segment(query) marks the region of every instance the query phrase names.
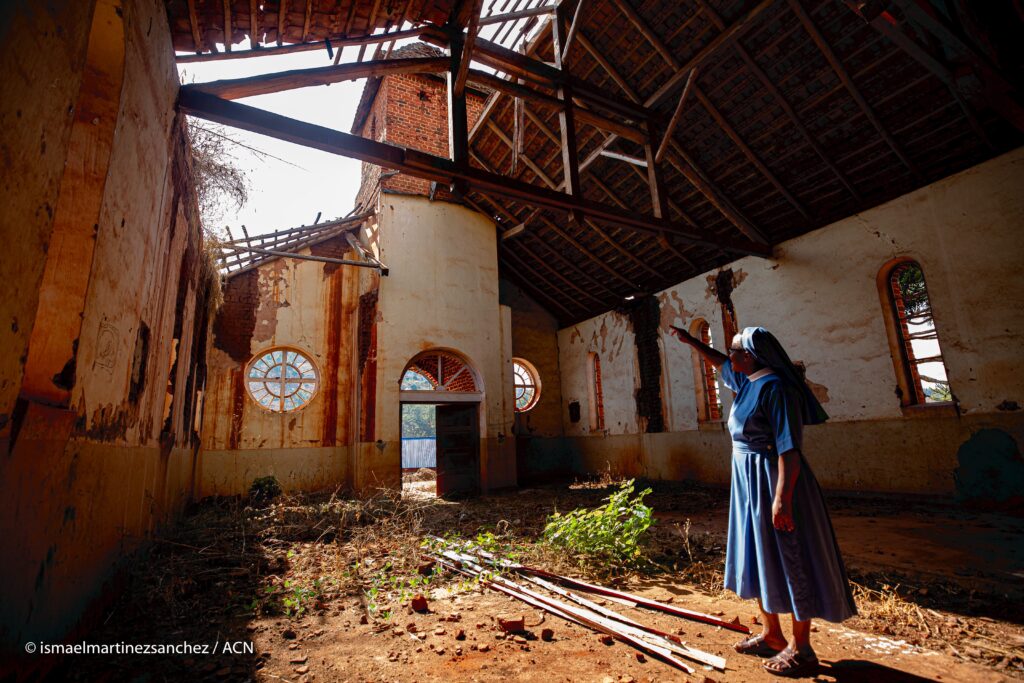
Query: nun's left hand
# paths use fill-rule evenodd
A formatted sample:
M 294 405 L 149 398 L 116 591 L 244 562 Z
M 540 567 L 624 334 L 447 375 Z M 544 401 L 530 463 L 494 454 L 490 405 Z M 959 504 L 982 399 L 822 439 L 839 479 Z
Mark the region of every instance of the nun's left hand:
M 795 530 L 795 525 L 792 514 L 792 504 L 785 502 L 779 498 L 774 499 L 772 511 L 772 517 L 773 525 L 776 530 L 787 532 L 791 532 Z

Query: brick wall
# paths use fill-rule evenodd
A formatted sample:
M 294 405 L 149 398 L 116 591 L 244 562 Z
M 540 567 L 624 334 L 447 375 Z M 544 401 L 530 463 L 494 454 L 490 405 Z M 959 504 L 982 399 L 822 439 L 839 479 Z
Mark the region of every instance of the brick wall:
M 234 360 L 240 363 L 247 363 L 251 354 L 251 341 L 255 326 L 258 301 L 258 273 L 255 269 L 232 277 L 228 280 L 223 293 L 224 301 L 215 319 L 213 333 L 215 347 L 227 353 Z
M 449 153 L 448 144 L 447 94 L 445 81 L 435 77 L 402 74 L 385 77 L 381 83 L 373 105 L 361 132 L 362 137 L 406 147 L 447 158 Z M 386 190 L 408 194 L 429 195 L 430 181 L 401 174 L 391 175 L 379 166 L 363 163 L 361 185 L 356 201 L 357 205 L 368 206 L 379 187 Z M 467 118 L 470 129 L 482 112 L 486 98 L 474 91 L 467 90 Z M 441 191 L 438 196 L 445 197 L 448 193 Z M 382 171 L 386 177 L 380 182 Z

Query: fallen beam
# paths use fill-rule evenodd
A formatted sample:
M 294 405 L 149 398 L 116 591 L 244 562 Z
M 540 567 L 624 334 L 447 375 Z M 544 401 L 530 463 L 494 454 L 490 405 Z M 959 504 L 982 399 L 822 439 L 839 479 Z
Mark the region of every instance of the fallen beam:
M 195 89 L 182 87 L 179 94 L 178 108 L 183 113 L 301 145 L 391 168 L 415 177 L 441 182 L 449 186 L 459 181 L 469 185 L 471 189 L 563 212 L 575 212 L 621 227 L 656 235 L 661 232 L 671 233 L 684 240 L 718 247 L 737 253 L 767 257 L 773 253 L 770 246 L 739 238 L 715 238 L 698 235 L 670 221 L 623 210 L 562 193 L 471 167 L 459 167 L 450 160 L 414 150 L 365 139 L 358 136 L 300 121 L 231 101 Z

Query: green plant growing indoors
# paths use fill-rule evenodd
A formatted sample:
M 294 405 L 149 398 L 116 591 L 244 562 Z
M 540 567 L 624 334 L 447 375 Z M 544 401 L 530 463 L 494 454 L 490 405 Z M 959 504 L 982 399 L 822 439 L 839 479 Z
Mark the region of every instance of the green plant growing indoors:
M 548 517 L 543 534 L 543 542 L 568 549 L 589 559 L 610 563 L 613 567 L 632 568 L 644 564 L 645 560 L 641 545 L 643 535 L 654 522 L 651 508 L 643 503 L 643 498 L 651 492 L 650 488 L 645 489 L 634 496 L 634 479 L 621 483 L 620 489 L 607 498 L 607 505 L 593 509 L 579 508 L 565 514 L 555 513 Z

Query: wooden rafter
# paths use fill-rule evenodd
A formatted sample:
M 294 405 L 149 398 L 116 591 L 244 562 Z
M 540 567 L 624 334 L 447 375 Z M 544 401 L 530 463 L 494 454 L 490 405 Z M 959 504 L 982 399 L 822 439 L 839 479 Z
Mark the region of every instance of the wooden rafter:
M 560 112 L 566 108 L 566 104 L 562 97 L 549 95 L 525 85 L 506 80 L 492 74 L 474 69 L 469 69 L 469 81 Z M 642 145 L 647 135 L 637 127 L 623 123 L 584 108 L 574 108 L 574 117 L 583 123 L 613 133 Z
M 448 59 L 443 57 L 414 58 L 345 64 L 264 74 L 247 78 L 229 79 L 183 86 L 183 90 L 193 90 L 207 93 L 230 100 L 300 88 L 391 74 L 410 73 L 439 73 L 448 69 Z
M 549 14 L 554 11 L 556 5 L 543 5 L 536 7 L 519 10 L 497 15 L 491 15 L 480 19 L 480 25 L 485 26 L 497 24 L 502 24 L 524 18 Z
M 869 19 L 861 11 L 859 5 L 851 0 L 845 0 L 846 4 L 877 31 L 888 39 L 923 66 L 945 85 L 961 110 L 965 118 L 980 140 L 991 150 L 996 151 L 996 146 L 978 119 L 977 115 L 962 93 L 951 68 L 941 62 L 900 28 L 889 14 L 884 11 Z
M 373 34 L 377 16 L 380 6 L 380 0 L 375 0 L 368 18 L 367 27 L 365 33 L 367 35 Z M 357 59 L 358 63 L 362 61 L 364 57 L 366 49 L 366 45 L 362 45 L 360 48 Z
M 659 273 L 626 249 L 610 236 L 607 232 L 591 221 L 584 219 L 583 223 L 596 233 L 612 247 L 628 260 L 655 277 L 661 277 Z M 524 154 L 522 158 L 529 168 L 546 184 L 553 189 L 557 184 L 528 156 Z M 625 210 L 630 209 L 615 194 L 595 176 L 593 179 L 607 196 Z M 488 127 L 498 136 L 501 141 L 514 150 L 513 143 L 496 124 L 488 121 Z
M 195 52 L 199 53 L 203 51 L 204 45 L 199 27 L 198 17 L 195 6 L 195 0 L 187 0 L 190 27 L 193 39 Z
M 635 102 L 640 103 L 640 97 L 625 78 L 624 79 L 615 68 L 587 37 L 581 29 L 577 34 L 577 39 L 582 47 L 593 57 L 604 70 L 607 75 Z
M 565 85 L 570 87 L 574 97 L 578 97 L 592 105 L 634 121 L 645 121 L 651 118 L 657 118 L 657 114 L 644 106 L 631 102 L 575 77 L 555 67 L 523 54 L 478 37 L 475 43 L 475 60 L 485 65 L 508 74 L 539 82 L 552 87 Z M 449 36 L 440 28 L 432 27 L 423 33 L 422 40 L 444 48 L 449 48 Z
M 358 136 L 300 121 L 220 98 L 195 89 L 182 88 L 179 97 L 179 108 L 183 113 L 339 155 L 348 156 L 403 172 L 409 175 L 450 185 L 460 183 L 468 184 L 470 188 L 557 211 L 573 212 L 629 229 L 656 234 L 663 231 L 690 238 L 685 229 L 667 220 L 625 211 L 576 196 L 564 194 L 467 166 L 462 167 L 447 159 L 414 150 L 365 139 Z M 771 248 L 751 241 L 725 237 L 710 241 L 731 251 L 753 255 L 769 256 Z
M 323 40 L 311 42 L 291 44 L 278 47 L 261 48 L 223 53 L 206 53 L 195 55 L 184 55 L 176 57 L 176 63 L 185 63 L 241 59 L 253 57 L 260 57 L 326 49 L 327 43 Z M 376 44 L 389 41 L 416 38 L 428 29 L 421 27 L 397 32 L 388 35 L 382 34 L 334 40 L 329 41 L 339 58 L 343 47 Z
M 482 6 L 483 0 L 475 0 L 473 3 L 473 9 L 471 13 L 463 47 L 463 53 L 460 61 L 460 65 L 454 85 L 456 96 L 463 96 L 472 56 L 472 51 L 480 26 L 479 17 Z
M 690 71 L 711 57 L 723 46 L 739 37 L 744 32 L 751 27 L 760 14 L 773 4 L 776 0 L 762 0 L 723 30 L 713 39 L 699 50 L 684 63 L 678 66 L 675 73 L 650 96 L 644 102 L 644 107 L 651 107 L 657 104 L 676 88 L 688 75 Z
M 278 0 L 279 5 L 277 29 L 277 43 L 280 47 L 283 43 L 283 36 L 286 22 L 287 4 L 288 0 Z
M 552 245 L 538 236 L 529 227 L 529 223 L 539 218 L 539 211 L 535 210 L 525 217 L 521 218 L 487 195 L 481 194 L 482 198 L 486 200 L 495 210 L 511 223 L 516 224 L 523 223 L 527 225 L 527 235 L 548 250 L 555 259 L 559 261 L 562 267 L 575 272 L 588 281 L 592 286 L 605 291 L 607 295 L 617 299 L 621 296 L 612 290 L 601 280 L 588 273 L 575 263 L 561 255 Z M 568 242 L 571 246 L 575 247 L 574 242 Z
M 721 211 L 736 210 L 727 201 L 719 197 L 711 183 L 704 180 L 701 172 L 692 170 L 687 172 L 694 178 L 690 182 L 699 190 L 708 194 L 709 198 L 714 197 L 713 202 L 722 202 Z M 599 157 L 604 145 L 615 141 L 617 136 L 611 135 L 581 164 L 581 169 L 587 168 Z M 528 117 L 548 139 L 557 140 L 554 133 L 537 117 L 527 112 Z M 688 242 L 714 247 L 720 246 L 713 241 L 702 238 L 692 232 L 687 235 L 680 236 Z M 697 227 L 693 220 L 677 207 L 677 212 L 693 227 Z M 592 173 L 588 176 L 600 184 L 600 179 Z M 674 166 L 679 167 L 679 162 L 670 158 Z M 649 180 L 646 174 L 642 174 L 645 180 Z M 555 189 L 562 189 L 561 184 Z M 737 216 L 742 217 L 737 211 Z M 669 201 L 666 195 L 666 200 Z
M 572 97 L 572 86 L 559 82 L 557 92 L 565 107 L 558 111 L 560 135 L 560 145 L 562 161 L 564 190 L 567 194 L 582 198 L 582 188 L 580 184 L 579 158 L 578 154 L 575 106 Z M 568 40 L 567 30 L 564 21 L 566 4 L 560 2 L 555 12 L 553 23 L 553 49 L 556 68 L 564 73 L 563 60 L 567 52 Z M 579 221 L 583 216 L 573 215 Z
M 907 168 L 918 182 L 925 182 L 923 178 L 915 165 L 896 140 L 891 135 L 853 81 L 844 66 L 810 16 L 802 6 L 798 0 L 788 0 L 788 4 L 830 65 L 837 76 L 844 85 L 863 113 L 894 153 Z
M 810 220 L 811 216 L 801 202 L 779 181 L 777 177 L 763 162 L 760 158 L 747 144 L 725 117 L 703 92 L 699 87 L 694 87 L 694 94 L 703 107 L 711 116 L 722 130 L 727 134 L 750 161 L 801 214 L 804 218 Z
M 737 40 L 734 44 L 737 52 L 747 67 L 760 81 L 763 87 L 771 94 L 775 101 L 784 111 L 789 119 L 820 158 L 828 167 L 856 201 L 862 201 L 861 196 L 844 172 L 834 163 L 821 145 L 805 126 L 793 107 L 741 43 Z M 706 0 L 696 0 L 702 12 L 720 30 L 725 30 L 725 22 Z
M 763 235 L 729 200 L 725 198 L 704 172 L 698 167 L 694 166 L 694 174 L 683 174 L 717 209 L 739 229 L 748 236 L 759 235 L 753 238 L 767 245 L 767 240 Z M 667 56 L 671 64 L 678 67 L 678 62 L 637 14 L 629 8 L 630 16 L 646 39 L 655 47 L 660 46 L 659 53 Z M 639 101 L 639 96 L 604 58 L 597 59 L 598 51 L 594 49 L 595 60 L 626 93 L 632 100 Z M 619 139 L 615 134 L 608 138 L 581 163 L 582 168 L 588 167 Z M 663 143 L 671 141 L 671 136 L 665 136 Z M 646 181 L 651 182 L 650 177 L 645 177 Z M 687 217 L 688 223 L 695 224 Z M 629 7 L 623 3 L 622 7 Z M 682 215 L 686 213 L 679 210 Z
M 748 28 L 752 20 L 766 7 L 765 3 L 760 3 L 727 28 L 720 18 L 715 23 L 722 30 L 720 34 L 685 64 L 680 63 L 661 40 L 638 14 L 623 0 L 613 0 L 647 41 L 676 73 L 669 81 L 679 82 L 683 75 L 687 75 L 687 82 L 680 100 L 680 106 L 685 103 L 684 98 L 695 69 L 717 49 L 726 42 L 723 36 L 736 41 L 737 48 L 743 50 L 738 41 L 739 34 Z M 685 156 L 687 160 L 684 165 L 674 164 L 681 173 L 721 212 L 742 232 L 753 239 L 767 243 L 767 238 L 749 219 L 742 214 L 711 180 L 708 176 L 669 134 L 662 141 L 662 147 L 669 143 Z M 657 93 L 645 102 L 651 105 Z M 783 196 L 793 197 L 787 190 Z M 677 106 L 676 115 L 681 107 Z M 687 68 L 692 70 L 687 74 Z
M 224 37 L 224 46 L 225 52 L 231 52 L 233 39 L 233 27 L 231 7 L 231 0 L 223 0 L 223 15 Z
M 576 0 L 576 8 L 572 18 L 571 23 L 564 37 L 564 44 L 560 44 L 556 62 L 561 66 L 566 61 L 574 39 L 580 29 L 581 19 L 581 12 L 586 0 Z M 556 9 L 556 18 L 559 12 Z
M 301 42 L 307 42 L 310 28 L 312 12 L 312 6 L 313 0 L 306 0 L 306 5 L 305 9 Z
M 261 43 L 259 27 L 258 0 L 250 0 L 249 25 L 251 49 L 261 49 Z
M 700 69 L 696 67 L 691 70 L 681 94 L 675 110 L 655 155 L 654 160 L 657 163 L 661 163 L 668 148 L 668 144 L 672 137 L 678 124 L 682 117 L 687 100 L 696 82 L 696 79 Z

